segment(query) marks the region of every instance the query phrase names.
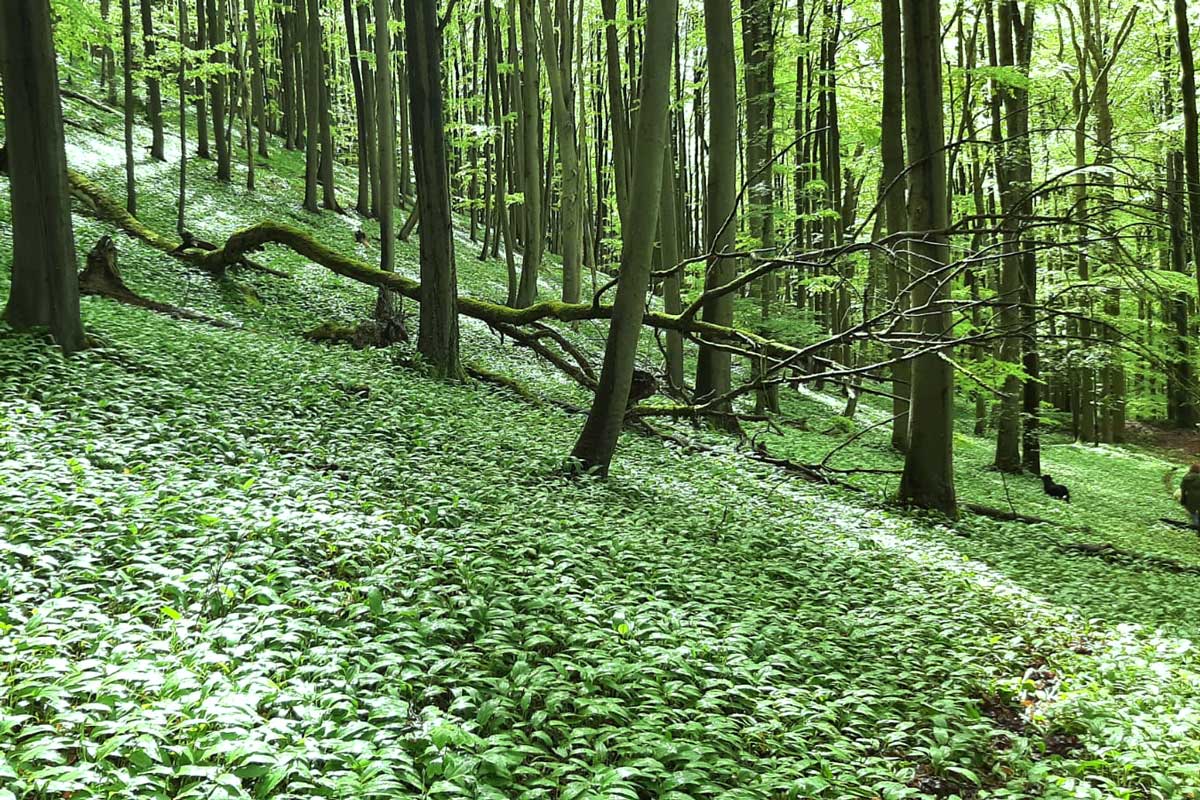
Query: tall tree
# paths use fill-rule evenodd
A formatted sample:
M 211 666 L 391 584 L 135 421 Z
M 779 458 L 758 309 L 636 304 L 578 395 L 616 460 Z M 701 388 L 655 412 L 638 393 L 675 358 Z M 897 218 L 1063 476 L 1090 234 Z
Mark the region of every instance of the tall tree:
M 231 140 L 226 118 L 228 91 L 228 75 L 226 69 L 225 31 L 226 27 L 225 0 L 207 0 L 207 10 L 209 42 L 212 49 L 215 76 L 210 84 L 213 131 L 217 153 L 217 180 L 224 183 L 231 182 Z
M 911 246 L 914 281 L 912 291 L 912 307 L 925 341 L 932 344 L 950 330 L 950 315 L 939 303 L 948 296 L 944 271 L 948 263 L 947 227 L 948 221 L 941 45 L 941 24 L 939 3 L 926 0 L 903 0 L 903 20 L 905 103 L 909 172 L 908 220 L 910 228 L 919 235 Z M 901 501 L 953 515 L 958 514 L 953 471 L 953 373 L 950 364 L 936 352 L 919 355 L 913 363 L 909 430 L 910 438 L 899 490 Z
M 521 36 L 520 95 L 520 135 L 523 151 L 524 241 L 524 251 L 517 297 L 517 307 L 527 307 L 537 300 L 537 284 L 544 252 L 546 222 L 542 204 L 543 184 L 543 165 L 541 141 L 542 123 L 539 94 L 540 75 L 537 54 L 537 36 L 531 0 L 518 0 Z
M 1187 0 L 1174 0 L 1174 12 L 1176 25 L 1178 54 L 1181 72 L 1181 96 L 1184 121 L 1184 162 L 1187 188 L 1189 227 L 1191 235 L 1191 250 L 1193 262 L 1196 266 L 1196 278 L 1200 288 L 1200 117 L 1197 110 L 1195 69 L 1188 16 Z
M 123 62 L 123 99 L 126 193 L 126 210 L 132 215 L 137 215 L 137 195 L 133 141 L 134 114 L 133 66 L 132 19 L 131 0 L 121 0 L 122 16 Z
M 762 249 L 764 257 L 769 257 L 775 245 L 774 193 L 775 175 L 770 168 L 774 154 L 775 96 L 775 37 L 773 25 L 776 9 L 774 0 L 741 0 L 744 64 L 746 139 L 744 144 L 746 181 L 749 189 L 748 225 L 754 248 Z M 759 282 L 762 319 L 769 319 L 776 292 L 775 273 L 768 273 Z M 771 384 L 757 390 L 756 404 L 759 411 L 779 412 L 777 385 Z
M 181 237 L 185 229 L 185 221 L 187 186 L 187 113 L 189 81 L 187 76 L 190 51 L 187 46 L 188 38 L 188 9 L 185 0 L 178 0 L 177 17 L 177 32 L 180 51 L 178 75 L 180 152 L 179 159 L 179 185 L 177 207 L 176 231 Z
M 561 251 L 563 266 L 562 298 L 565 303 L 579 302 L 581 289 L 583 246 L 583 190 L 575 111 L 571 57 L 573 38 L 569 14 L 558 19 L 559 36 L 554 36 L 556 25 L 547 0 L 539 0 L 541 20 L 541 42 L 552 99 L 561 173 L 560 207 Z
M 733 251 L 736 233 L 735 215 L 737 198 L 736 174 L 737 160 L 737 100 L 732 11 L 728 0 L 705 0 L 704 13 L 709 79 L 709 155 L 704 220 L 706 245 L 709 256 L 706 266 L 704 289 L 708 291 L 732 281 L 736 271 L 735 261 L 721 254 Z M 703 344 L 700 349 L 696 377 L 696 400 L 711 401 L 731 391 L 731 356 L 727 350 Z M 733 324 L 734 298 L 730 292 L 711 296 L 703 302 L 702 317 L 705 322 L 727 326 Z M 714 424 L 721 429 L 736 430 L 739 426 L 734 416 L 714 418 Z M 718 403 L 718 410 L 728 410 L 729 403 Z
M 902 312 L 905 300 L 904 288 L 909 282 L 907 264 L 903 251 L 904 243 L 896 240 L 908 227 L 905 191 L 903 49 L 900 4 L 899 0 L 881 0 L 881 29 L 883 41 L 881 130 L 883 209 L 891 253 L 887 266 L 887 298 Z M 891 369 L 891 383 L 893 420 L 891 434 L 891 446 L 902 453 L 908 446 L 908 398 L 911 363 L 900 359 L 901 351 L 895 348 L 890 355 L 896 360 Z
M 265 93 L 265 78 L 263 61 L 260 52 L 258 26 L 257 0 L 246 0 L 248 55 L 251 72 L 250 90 L 251 94 L 251 110 L 257 133 L 257 153 L 264 158 L 268 156 Z
M 157 161 L 165 161 L 161 87 L 155 62 L 157 50 L 157 38 L 155 34 L 153 20 L 153 0 L 139 0 L 145 61 L 144 67 L 146 75 L 147 103 L 147 113 L 151 126 L 152 138 L 150 156 Z
M 405 38 L 417 204 L 419 217 L 421 295 L 418 350 L 432 366 L 440 378 L 461 380 L 463 372 L 459 359 L 459 339 L 456 271 L 442 85 L 442 32 L 434 3 L 423 0 L 405 0 Z
M 319 0 L 296 0 L 296 13 L 298 36 L 301 43 L 299 50 L 303 88 L 303 98 L 305 113 L 305 180 L 304 209 L 314 213 L 319 211 L 317 195 L 319 184 L 320 158 L 320 52 L 321 46 L 319 8 Z M 389 47 L 386 58 L 391 58 Z
M 0 73 L 3 79 L 10 186 L 13 260 L 9 295 L 3 318 L 17 330 L 48 329 L 57 344 L 68 354 L 83 348 L 85 341 L 80 315 L 76 258 L 70 206 L 62 115 L 59 96 L 57 62 L 52 32 L 51 12 L 48 0 L 0 3 Z
M 390 0 L 374 0 L 375 26 L 374 49 L 376 62 L 375 75 L 375 95 L 378 106 L 376 116 L 379 125 L 378 140 L 379 185 L 380 269 L 386 272 L 394 272 L 395 227 L 394 223 L 395 185 L 395 154 L 396 144 L 391 61 Z M 379 323 L 386 324 L 394 314 L 391 292 L 380 288 L 374 316 Z M 313 210 L 315 206 L 315 179 L 313 183 Z
M 588 418 L 572 452 L 572 460 L 584 469 L 607 474 L 626 413 L 650 275 L 650 261 L 656 229 L 668 132 L 667 122 L 672 52 L 677 12 L 677 0 L 655 0 L 647 8 L 645 57 L 642 63 L 642 103 L 637 126 L 634 181 L 631 190 L 630 220 L 622 244 L 621 268 L 601 373 Z

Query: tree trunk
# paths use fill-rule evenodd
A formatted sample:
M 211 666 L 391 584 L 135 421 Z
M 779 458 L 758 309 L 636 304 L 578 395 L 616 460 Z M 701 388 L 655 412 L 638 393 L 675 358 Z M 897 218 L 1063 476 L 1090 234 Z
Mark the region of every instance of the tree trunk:
M 734 57 L 733 27 L 730 4 L 721 0 L 704 0 L 704 14 L 709 70 L 709 171 L 704 214 L 705 240 L 709 253 L 717 254 L 734 249 L 737 226 L 733 217 L 736 212 L 737 114 L 736 67 Z M 696 397 L 698 402 L 712 401 L 731 390 L 731 357 L 728 351 L 701 345 L 696 378 Z M 727 326 L 732 324 L 734 310 L 732 293 L 709 298 L 703 305 L 702 318 L 705 322 Z M 706 264 L 705 290 L 728 283 L 736 275 L 736 264 L 732 259 L 711 255 Z M 713 420 L 716 427 L 733 431 L 740 429 L 735 417 L 718 417 Z M 717 410 L 729 410 L 729 403 L 721 403 Z
M 3 78 L 11 204 L 12 264 L 10 290 L 3 317 L 15 330 L 48 329 L 56 342 L 67 354 L 81 349 L 85 343 L 80 314 L 76 258 L 70 206 L 64 138 L 50 6 L 48 2 L 6 2 L 0 5 L 0 72 Z M 130 30 L 128 0 L 124 0 L 124 28 Z
M 375 22 L 375 95 L 377 103 L 376 117 L 379 125 L 378 143 L 379 181 L 380 268 L 384 272 L 394 272 L 395 227 L 394 222 L 395 186 L 395 119 L 391 67 L 390 0 L 374 0 Z M 376 306 L 376 320 L 385 323 L 394 313 L 391 294 L 386 288 L 380 288 Z M 315 208 L 315 178 L 313 184 L 313 204 Z
M 560 41 L 553 35 L 554 24 L 548 0 L 538 0 L 541 16 L 541 45 L 553 102 L 561 175 L 561 193 L 560 198 L 561 252 L 563 267 L 562 300 L 568 303 L 578 302 L 580 297 L 582 273 L 583 237 L 582 175 L 580 164 L 571 73 L 571 62 L 564 60 L 560 63 L 559 48 L 569 51 L 571 36 L 569 20 L 560 19 Z
M 883 162 L 882 182 L 884 187 L 883 210 L 888 235 L 895 236 L 908 228 L 905 188 L 903 49 L 899 0 L 881 0 L 881 22 L 883 42 L 883 81 L 881 154 Z M 891 446 L 899 452 L 907 451 L 908 444 L 908 399 L 911 365 L 909 361 L 898 361 L 890 369 L 893 419 L 891 430 Z M 906 306 L 906 287 L 909 282 L 907 265 L 901 243 L 893 239 L 887 269 L 888 300 L 900 311 Z M 903 353 L 894 347 L 891 358 L 897 358 Z
M 369 217 L 371 205 L 371 179 L 365 108 L 365 94 L 356 39 L 356 27 L 352 0 L 343 0 L 343 12 L 345 23 L 350 72 L 353 86 L 355 106 L 357 170 L 357 184 L 356 207 L 360 214 Z
M 153 25 L 151 0 L 140 0 L 140 10 L 145 60 L 147 97 L 147 112 L 152 131 L 151 158 L 165 162 L 162 105 L 160 80 L 157 73 L 157 68 L 153 64 L 156 55 L 157 45 Z
M 370 216 L 377 216 L 379 212 L 380 180 L 379 149 L 376 139 L 378 128 L 375 82 L 371 68 L 365 63 L 360 63 L 364 93 L 364 124 L 366 132 L 367 157 L 369 162 L 370 180 Z M 367 17 L 367 8 L 364 3 L 357 6 L 357 17 L 359 40 L 364 51 L 369 50 L 371 46 L 368 36 Z
M 650 275 L 650 262 L 658 215 L 668 131 L 667 127 L 672 49 L 677 10 L 677 0 L 656 0 L 647 10 L 647 45 L 643 68 L 642 110 L 639 116 L 635 161 L 638 167 L 631 193 L 630 225 L 624 232 L 620 274 L 601 373 L 587 421 L 572 451 L 572 459 L 583 469 L 607 474 L 626 414 Z
M 190 53 L 187 47 L 188 35 L 188 8 L 185 0 L 178 0 L 178 37 L 181 53 L 178 76 L 180 153 L 179 158 L 179 187 L 177 207 L 177 221 L 176 232 L 182 237 L 185 227 L 187 179 L 187 104 L 188 89 L 187 70 Z
M 618 215 L 624 224 L 626 220 L 630 203 L 629 187 L 632 180 L 630 162 L 632 158 L 629 142 L 629 124 L 623 94 L 623 86 L 616 18 L 616 0 L 601 0 L 605 23 L 605 50 L 609 107 L 613 136 L 613 159 Z
M 130 214 L 136 216 L 137 212 L 137 203 L 133 138 L 134 106 L 133 73 L 132 18 L 131 0 L 122 0 L 123 75 L 124 87 L 124 137 L 126 188 L 126 208 Z
M 542 203 L 543 184 L 541 135 L 542 127 L 539 99 L 539 72 L 537 54 L 537 41 L 531 0 L 518 0 L 522 43 L 521 82 L 521 136 L 524 154 L 524 183 L 525 231 L 524 252 L 517 298 L 518 308 L 533 305 L 537 298 L 537 284 L 545 243 L 545 222 Z
M 197 123 L 197 157 L 204 159 L 211 159 L 208 122 L 207 95 L 207 84 L 205 80 L 198 77 L 195 83 Z M 202 52 L 208 48 L 207 23 L 207 17 L 205 9 L 205 0 L 196 0 L 197 28 L 196 49 Z
M 300 50 L 304 91 L 305 121 L 305 193 L 303 205 L 306 210 L 315 213 L 319 212 L 318 197 L 321 137 L 320 128 L 320 48 L 319 0 L 296 0 L 297 6 L 298 33 L 302 43 Z
M 210 85 L 213 131 L 216 140 L 217 160 L 217 180 L 224 183 L 231 182 L 231 165 L 230 140 L 226 120 L 226 102 L 228 94 L 228 80 L 225 70 L 226 56 L 222 46 L 225 42 L 225 13 L 223 0 L 207 0 L 208 29 L 210 42 L 213 52 L 212 60 L 216 66 L 216 75 Z
M 943 336 L 951 325 L 948 312 L 932 305 L 948 297 L 942 273 L 949 260 L 945 232 L 948 219 L 941 63 L 941 28 L 939 4 L 922 0 L 903 0 L 903 20 L 906 129 L 909 154 L 909 227 L 922 235 L 911 247 L 915 280 L 911 298 L 921 320 L 920 330 L 928 340 Z M 957 510 L 953 470 L 953 373 L 950 364 L 936 353 L 919 356 L 913 363 L 910 416 L 910 440 L 899 490 L 901 501 L 956 516 Z
M 770 257 L 774 249 L 774 174 L 770 166 L 774 153 L 775 95 L 775 51 L 773 21 L 776 9 L 774 0 L 741 0 L 746 103 L 745 110 L 746 129 L 745 150 L 746 155 L 745 180 L 748 185 L 748 220 L 752 246 L 763 251 L 764 257 Z M 759 282 L 760 307 L 763 320 L 769 318 L 776 293 L 775 273 L 768 273 Z M 759 389 L 756 393 L 756 409 L 760 412 L 779 413 L 778 390 L 774 383 Z
M 417 203 L 421 220 L 419 229 L 421 290 L 418 350 L 430 363 L 440 378 L 459 381 L 464 375 L 459 359 L 459 338 L 456 273 L 442 89 L 442 37 L 435 5 L 422 0 L 405 0 L 405 30 Z
M 250 90 L 251 94 L 251 110 L 257 133 L 257 149 L 259 156 L 268 157 L 265 100 L 265 80 L 264 69 L 259 46 L 256 0 L 246 0 L 248 51 L 248 56 L 252 73 Z

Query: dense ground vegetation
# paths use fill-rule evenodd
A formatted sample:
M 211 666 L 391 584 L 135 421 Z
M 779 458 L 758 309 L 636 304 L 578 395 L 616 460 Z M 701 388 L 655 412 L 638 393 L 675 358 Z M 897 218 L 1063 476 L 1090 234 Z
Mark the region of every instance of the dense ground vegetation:
M 855 475 L 864 493 L 820 486 L 753 462 L 725 438 L 678 425 L 679 432 L 718 449 L 700 454 L 629 432 L 609 480 L 564 479 L 560 465 L 580 422 L 576 414 L 481 383 L 447 384 L 428 377 L 405 345 L 366 351 L 307 343 L 302 334 L 322 322 L 355 322 L 375 294 L 277 248 L 259 259 L 291 277 L 240 271 L 219 282 L 119 235 L 120 269 L 135 291 L 235 323 L 225 330 L 85 297 L 83 319 L 98 345 L 66 360 L 51 345 L 5 332 L 0 339 L 0 797 L 1044 797 L 1190 797 L 1200 790 L 1194 608 L 1200 600 L 1200 541 L 1155 521 L 1173 512 L 1164 457 L 1132 448 L 1093 448 L 1047 437 L 1046 468 L 1074 487 L 1071 507 L 1043 497 L 1035 479 L 985 471 L 990 444 L 960 430 L 962 500 L 1018 509 L 1059 523 L 1027 526 L 972 516 L 953 524 L 886 506 L 896 476 Z M 215 236 L 279 214 L 351 252 L 353 224 L 339 215 L 306 216 L 295 200 L 303 164 L 280 155 L 261 171 L 255 196 L 199 176 L 195 213 Z M 772 435 L 772 450 L 812 461 L 888 412 L 868 398 L 854 422 L 837 415 L 845 399 L 809 390 L 781 393 L 785 412 L 811 428 Z M 580 390 L 478 324 L 464 326 L 464 361 L 515 377 L 543 397 L 580 404 Z M 102 185 L 120 175 L 119 144 L 105 135 L 73 130 L 68 160 Z M 141 219 L 162 230 L 172 222 L 173 166 L 145 164 Z M 896 468 L 885 427 L 866 432 L 831 462 Z M 503 261 L 459 260 L 465 293 L 503 296 Z M 80 250 L 113 228 L 76 214 Z M 604 333 L 591 323 L 561 330 L 585 347 L 598 347 Z M 415 251 L 401 244 L 397 268 L 415 274 Z M 0 191 L 0 233 L 10 211 Z M 1071 548 L 1108 543 L 1121 552 Z M 81 120 L 103 112 L 68 107 Z
M 1200 796 L 1200 540 L 1179 502 L 1200 519 L 1200 448 L 1194 312 L 1200 251 L 1200 145 L 1189 2 L 985 0 L 6 0 L 0 9 L 0 708 L 0 800 L 144 798 L 454 798 L 754 800 L 940 798 L 1174 799 Z

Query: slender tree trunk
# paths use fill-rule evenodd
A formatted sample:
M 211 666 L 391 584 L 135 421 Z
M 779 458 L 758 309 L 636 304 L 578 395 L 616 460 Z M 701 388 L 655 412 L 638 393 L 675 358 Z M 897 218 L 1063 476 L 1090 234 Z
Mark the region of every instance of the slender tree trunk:
M 932 305 L 948 296 L 942 273 L 948 262 L 948 247 L 944 231 L 948 224 L 943 108 L 940 4 L 923 0 L 903 0 L 903 20 L 906 129 L 909 154 L 909 190 L 908 217 L 911 230 L 923 232 L 921 238 L 911 246 L 915 279 L 912 304 L 921 319 L 920 331 L 928 341 L 943 336 L 951 326 L 948 312 Z M 904 502 L 956 516 L 957 508 L 953 470 L 953 373 L 950 365 L 936 354 L 918 356 L 913 365 L 909 432 L 910 440 L 898 494 Z
M 628 209 L 630 204 L 629 187 L 632 180 L 630 161 L 632 157 L 629 142 L 629 124 L 623 94 L 623 85 L 616 17 L 616 0 L 601 0 L 605 23 L 605 50 L 609 107 L 613 134 L 613 157 L 618 214 L 622 222 L 626 221 Z
M 775 246 L 774 195 L 775 176 L 770 167 L 774 149 L 775 99 L 775 50 L 773 24 L 776 10 L 774 0 L 741 0 L 746 104 L 745 109 L 746 131 L 745 150 L 746 154 L 745 181 L 749 185 L 748 224 L 754 247 L 762 250 L 765 257 L 770 257 Z M 760 307 L 763 320 L 769 318 L 776 293 L 775 274 L 770 272 L 759 281 Z M 756 390 L 756 409 L 760 412 L 779 413 L 778 390 L 774 383 Z
M 217 71 L 210 85 L 213 131 L 216 140 L 217 160 L 217 180 L 224 183 L 231 182 L 231 166 L 230 139 L 228 134 L 226 117 L 228 90 L 228 79 L 225 72 L 226 56 L 222 46 L 225 42 L 225 22 L 224 3 L 216 0 L 207 0 L 208 31 L 213 53 L 212 59 Z
M 285 149 L 292 150 L 297 148 L 297 132 L 298 126 L 296 108 L 295 44 L 296 18 L 293 8 L 285 5 L 280 9 L 280 72 L 283 138 Z
M 265 105 L 265 78 L 258 37 L 258 25 L 256 0 L 246 0 L 248 55 L 252 71 L 251 86 L 251 110 L 257 131 L 257 153 L 264 158 L 268 156 L 266 110 Z
M 539 74 L 537 54 L 537 41 L 531 0 L 518 0 L 522 41 L 521 86 L 522 141 L 524 152 L 524 185 L 525 231 L 524 252 L 517 301 L 518 307 L 527 307 L 537 300 L 537 284 L 545 243 L 545 221 L 542 202 L 543 187 L 541 133 L 542 127 L 539 99 Z
M 623 239 L 621 269 L 600 378 L 587 421 L 572 451 L 572 460 L 584 469 L 607 474 L 625 419 L 650 275 L 650 262 L 658 215 L 668 133 L 667 118 L 670 83 L 670 63 L 677 11 L 677 0 L 656 0 L 647 8 L 647 44 L 643 68 L 642 110 L 638 122 L 636 162 L 638 166 L 631 193 L 630 223 Z
M 298 31 L 302 40 L 301 55 L 304 92 L 305 120 L 305 184 L 304 209 L 314 213 L 319 212 L 318 197 L 321 137 L 320 128 L 320 48 L 319 0 L 296 0 L 297 8 Z
M 375 83 L 371 68 L 365 63 L 359 63 L 364 92 L 364 124 L 366 133 L 367 157 L 369 162 L 370 180 L 370 216 L 377 216 L 379 207 L 380 181 L 379 149 L 376 139 L 378 129 Z M 368 37 L 367 18 L 367 9 L 365 3 L 357 6 L 357 17 L 359 36 L 364 51 L 369 50 L 371 45 Z
M 131 0 L 121 0 L 122 14 L 124 103 L 124 136 L 126 187 L 126 209 L 132 215 L 137 216 L 137 203 L 133 138 L 134 108 L 133 73 L 132 17 Z
M 1186 176 L 1192 259 L 1197 268 L 1196 275 L 1200 293 L 1200 118 L 1197 111 L 1195 70 L 1186 0 L 1174 0 L 1178 47 L 1182 79 L 1181 84 L 1181 96 L 1185 127 L 1184 158 Z
M 197 157 L 204 159 L 211 159 L 209 135 L 207 100 L 208 92 L 206 80 L 197 76 L 195 87 L 197 123 Z M 199 51 L 206 51 L 209 45 L 207 33 L 207 18 L 205 6 L 205 0 L 196 0 L 197 26 L 197 33 L 196 46 Z
M 118 103 L 115 76 L 115 54 L 107 39 L 101 51 L 102 64 L 101 69 L 101 85 L 105 87 L 108 106 L 116 107 Z M 100 12 L 102 20 L 106 23 L 109 21 L 111 6 L 110 0 L 100 0 Z
M 887 233 L 894 237 L 908 229 L 905 188 L 903 49 L 899 0 L 881 0 L 881 24 L 883 40 L 882 160 L 883 206 Z M 911 366 L 910 361 L 899 361 L 890 368 L 893 418 L 891 429 L 891 446 L 903 453 L 908 448 L 908 397 Z M 892 250 L 886 267 L 888 300 L 900 311 L 905 310 L 909 270 L 901 242 L 892 239 L 889 246 Z M 892 359 L 903 354 L 898 348 L 891 351 Z
M 48 329 L 57 344 L 68 354 L 85 346 L 80 309 L 63 128 L 50 6 L 48 2 L 5 2 L 0 5 L 0 73 L 3 79 L 11 205 L 12 264 L 10 290 L 3 317 L 16 330 Z M 123 30 L 130 30 L 128 0 L 123 0 Z
M 181 237 L 185 229 L 185 220 L 187 189 L 187 111 L 189 82 L 187 78 L 187 70 L 190 53 L 187 47 L 188 35 L 188 11 L 186 0 L 178 0 L 178 37 L 181 53 L 178 78 L 179 101 L 179 128 L 180 144 L 179 167 L 179 190 L 177 208 L 177 222 L 176 231 Z
M 378 106 L 375 114 L 379 124 L 379 188 L 380 270 L 387 272 L 394 271 L 395 228 L 394 223 L 395 183 L 395 115 L 393 107 L 390 19 L 390 0 L 373 0 L 375 15 L 375 95 Z M 380 289 L 376 306 L 376 319 L 383 324 L 394 315 L 392 296 L 386 289 Z M 313 199 L 315 207 L 315 180 L 313 181 Z
M 152 131 L 151 158 L 160 161 L 165 161 L 161 90 L 157 69 L 153 63 L 156 56 L 157 43 L 153 25 L 151 0 L 140 0 L 141 19 L 145 60 L 147 97 L 147 112 Z
M 418 350 L 442 379 L 459 380 L 464 376 L 459 360 L 459 338 L 455 258 L 442 89 L 442 37 L 435 5 L 422 0 L 405 0 L 405 32 L 416 184 L 416 199 L 420 217 L 420 268 L 421 284 Z
M 663 267 L 669 269 L 681 262 L 676 199 L 676 186 L 674 150 L 669 138 L 664 153 L 659 225 L 660 229 L 662 261 Z M 670 331 L 666 335 L 666 373 L 671 386 L 679 392 L 683 392 L 685 386 L 682 332 Z M 663 282 L 664 311 L 671 314 L 679 314 L 683 312 L 682 293 L 682 269 L 672 272 Z
M 541 16 L 541 42 L 553 104 L 561 173 L 561 253 L 563 265 L 562 300 L 568 303 L 578 302 L 581 294 L 583 244 L 583 211 L 582 176 L 579 156 L 570 60 L 560 62 L 559 49 L 567 49 L 571 38 L 569 20 L 559 19 L 561 30 L 558 42 L 553 34 L 555 27 L 548 0 L 539 0 Z
M 351 0 L 343 0 L 343 13 L 345 22 L 349 64 L 354 93 L 356 129 L 357 167 L 357 184 L 356 207 L 360 214 L 368 217 L 371 207 L 371 183 L 368 141 L 365 110 L 365 94 L 360 66 L 360 60 L 357 48 L 355 18 Z
M 737 227 L 733 217 L 736 213 L 737 111 L 736 72 L 731 5 L 725 0 L 704 0 L 704 16 L 709 67 L 709 170 L 704 219 L 706 245 L 711 255 L 706 264 L 705 290 L 729 283 L 737 272 L 734 260 L 716 255 L 733 250 Z M 701 345 L 696 378 L 696 400 L 706 402 L 725 395 L 731 388 L 731 357 L 728 351 Z M 734 295 L 727 293 L 707 300 L 703 304 L 702 317 L 704 321 L 720 325 L 732 325 Z M 739 429 L 735 416 L 714 418 L 715 427 L 733 431 Z M 729 403 L 721 403 L 717 410 L 729 410 Z

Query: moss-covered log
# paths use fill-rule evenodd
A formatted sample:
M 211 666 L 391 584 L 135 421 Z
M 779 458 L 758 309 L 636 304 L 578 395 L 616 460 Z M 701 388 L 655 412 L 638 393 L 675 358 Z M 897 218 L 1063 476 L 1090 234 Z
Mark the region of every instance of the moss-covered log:
M 72 171 L 69 176 L 74 193 L 85 200 L 96 215 L 160 251 L 215 274 L 268 245 L 283 246 L 340 275 L 370 286 L 389 289 L 411 299 L 419 299 L 419 282 L 395 273 L 384 272 L 360 260 L 336 252 L 297 228 L 274 222 L 262 222 L 232 234 L 223 246 L 213 251 L 178 250 L 179 239 L 159 235 L 107 196 L 95 183 Z M 655 311 L 645 313 L 644 325 L 655 329 L 679 331 L 714 342 L 735 345 L 799 367 L 810 357 L 831 345 L 827 340 L 799 349 L 747 331 Z M 467 296 L 459 296 L 458 307 L 460 314 L 494 325 L 527 325 L 541 321 L 554 320 L 562 322 L 610 319 L 611 306 L 546 300 L 523 308 L 514 308 Z

